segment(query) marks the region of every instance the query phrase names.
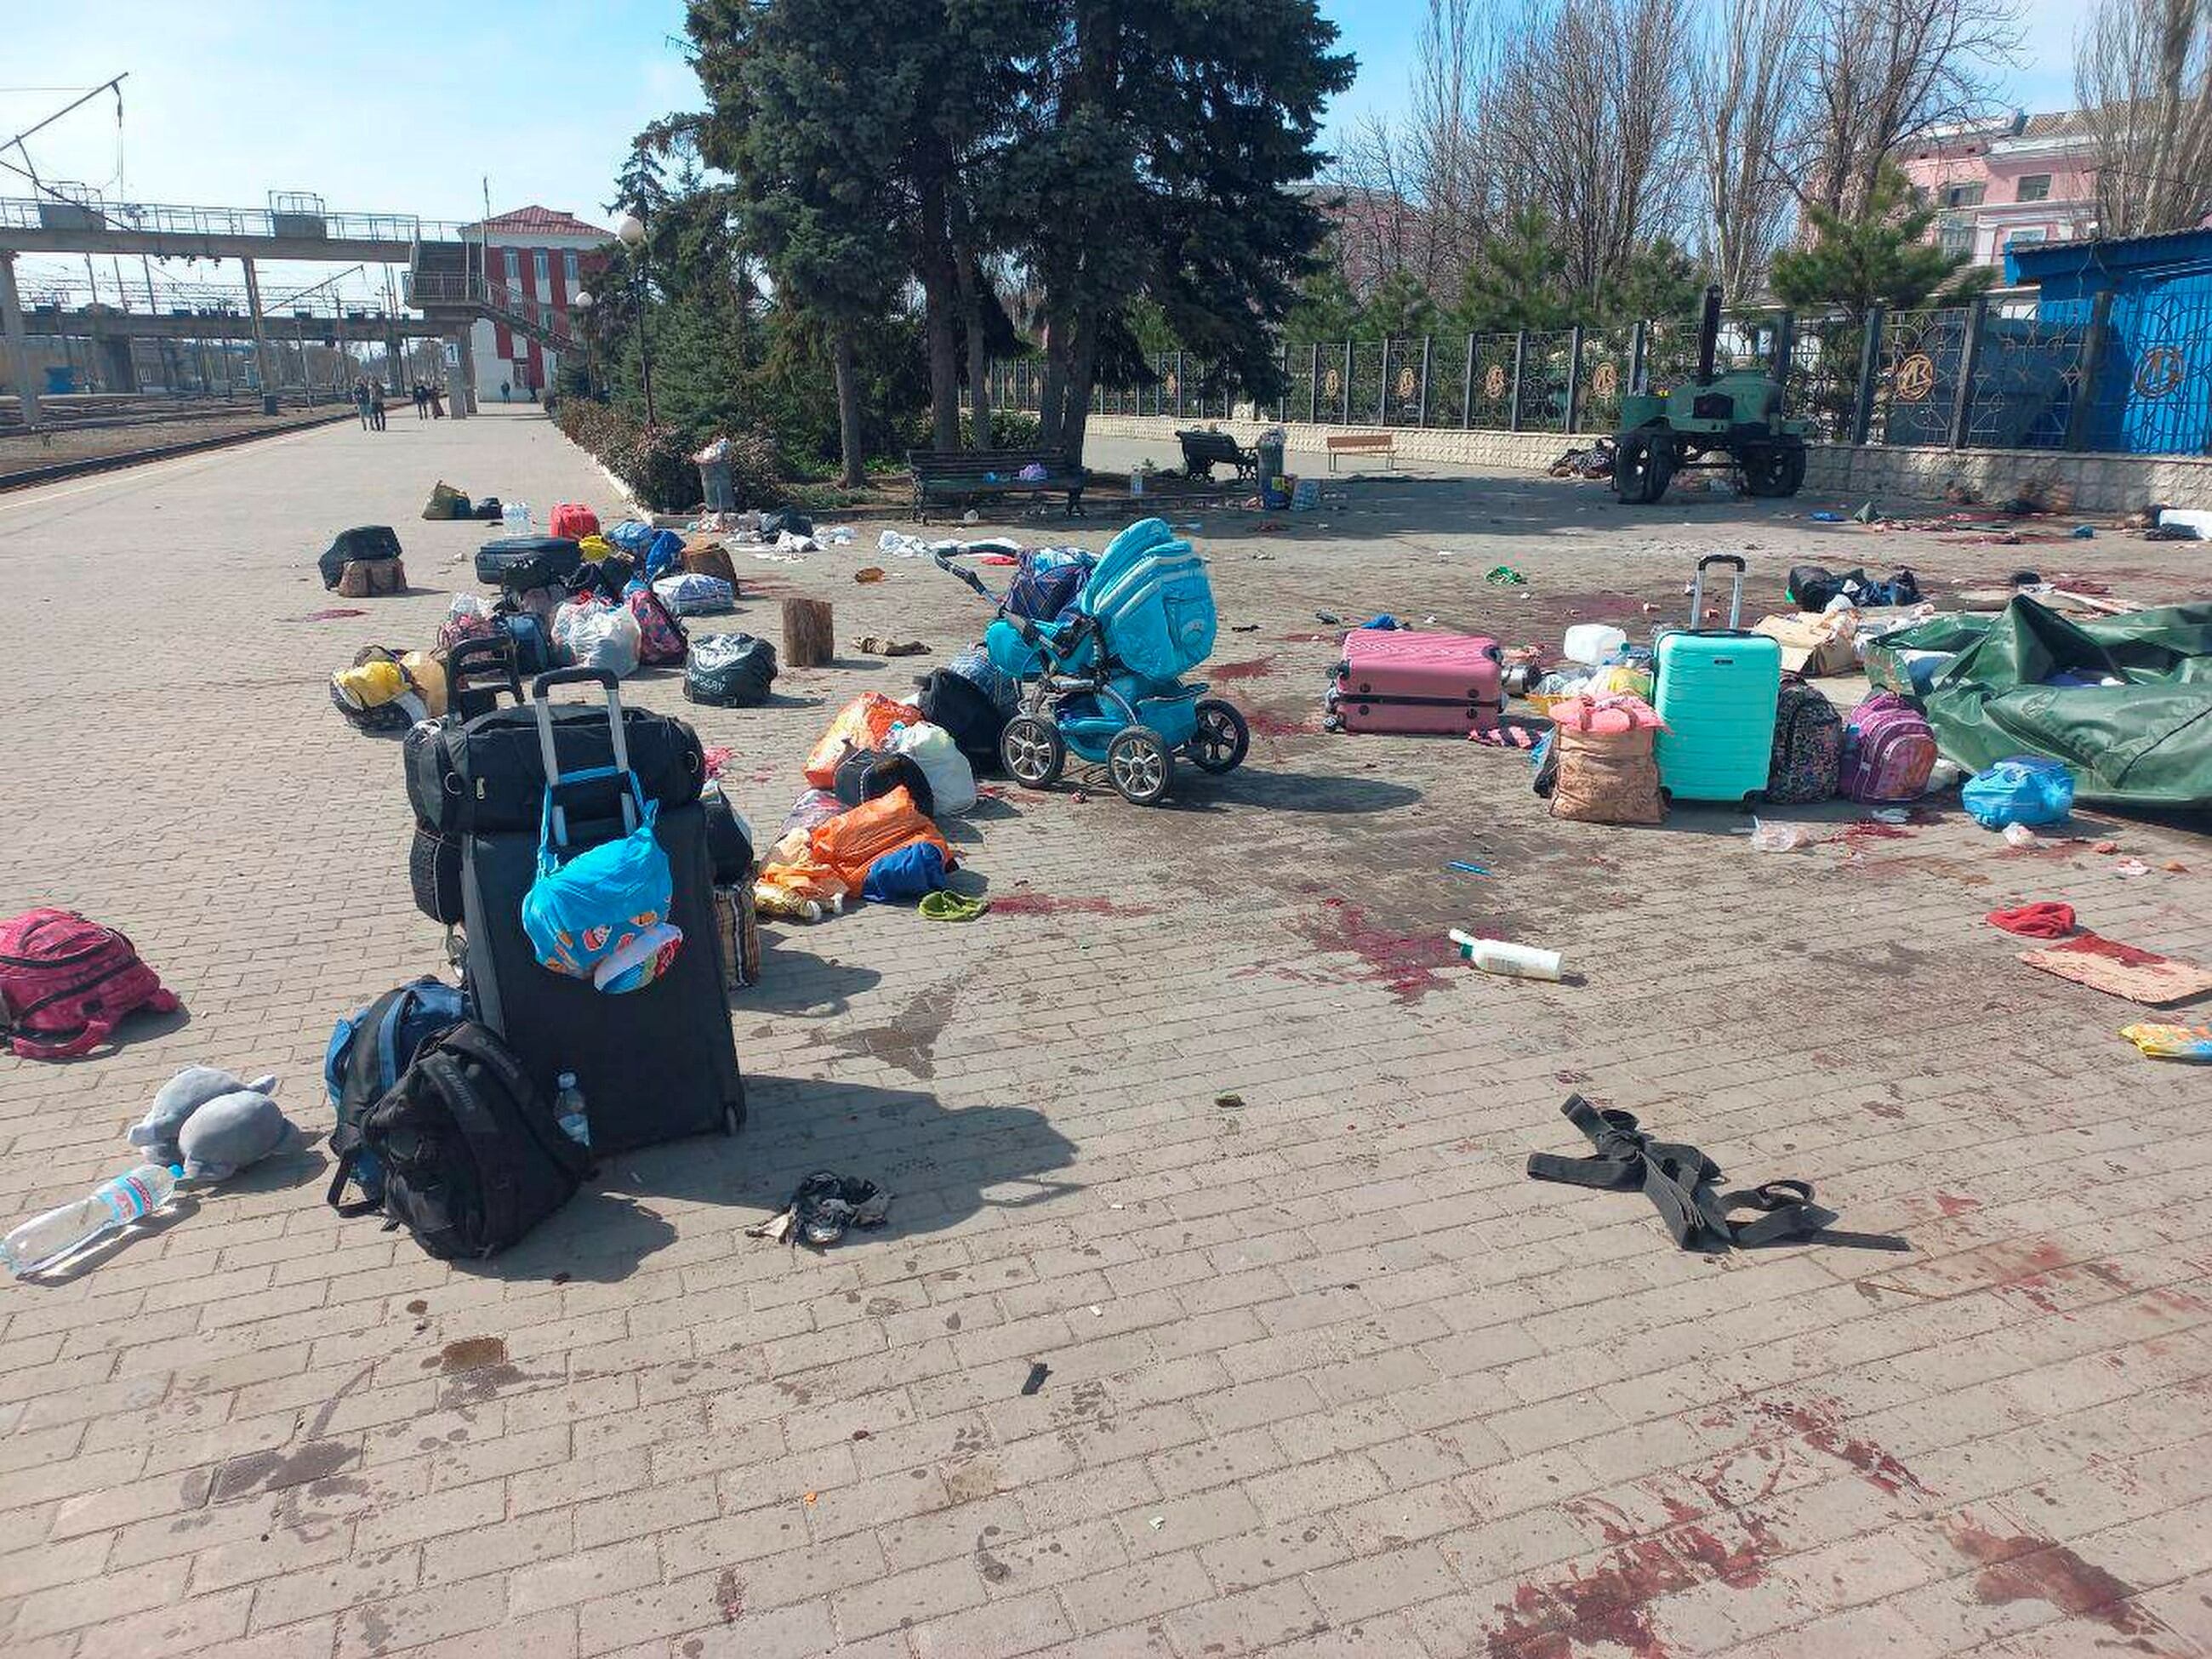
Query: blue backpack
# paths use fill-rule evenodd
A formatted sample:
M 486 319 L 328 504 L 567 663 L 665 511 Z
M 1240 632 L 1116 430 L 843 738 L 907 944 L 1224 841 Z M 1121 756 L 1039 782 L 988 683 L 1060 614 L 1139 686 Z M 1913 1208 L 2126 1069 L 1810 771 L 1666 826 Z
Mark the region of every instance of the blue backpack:
M 432 976 L 423 976 L 389 991 L 334 1027 L 325 1055 L 323 1078 L 337 1119 L 330 1143 L 340 1171 L 326 1197 L 343 1213 L 361 1212 L 382 1202 L 383 1174 L 373 1154 L 361 1146 L 361 1125 L 368 1108 L 394 1086 L 423 1046 L 465 1021 L 468 1014 L 462 989 Z M 364 1195 L 360 1205 L 348 1205 L 341 1200 L 349 1174 Z M 345 1154 L 358 1148 L 360 1152 L 349 1166 Z
M 501 634 L 513 643 L 516 674 L 526 678 L 549 672 L 555 666 L 553 648 L 544 620 L 534 612 L 520 610 L 499 613 L 495 621 Z

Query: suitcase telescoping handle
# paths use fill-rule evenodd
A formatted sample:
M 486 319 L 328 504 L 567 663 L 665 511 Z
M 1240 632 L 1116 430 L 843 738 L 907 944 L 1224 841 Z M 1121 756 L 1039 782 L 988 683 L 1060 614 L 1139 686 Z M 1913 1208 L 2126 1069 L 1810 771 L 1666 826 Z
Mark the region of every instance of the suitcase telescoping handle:
M 539 676 L 532 682 L 532 700 L 537 716 L 542 763 L 550 792 L 556 792 L 562 780 L 553 735 L 550 691 L 564 684 L 596 684 L 603 688 L 606 700 L 614 771 L 618 777 L 630 771 L 617 675 L 602 668 L 573 667 L 553 671 Z M 633 790 L 621 793 L 622 810 L 626 830 L 635 831 L 639 822 Z M 552 806 L 555 835 L 565 845 L 568 836 L 565 811 L 556 794 Z
M 447 669 L 450 707 L 458 713 L 464 693 L 472 689 L 472 680 L 480 674 L 493 682 L 489 692 L 495 702 L 500 690 L 507 691 L 520 705 L 525 698 L 515 665 L 514 642 L 503 634 L 495 637 L 471 637 L 458 642 L 449 652 Z
M 1742 556 L 1729 554 L 1711 554 L 1698 559 L 1692 586 L 1690 627 L 1695 630 L 1702 626 L 1704 614 L 1703 587 L 1705 572 L 1709 566 L 1725 565 L 1732 569 L 1733 582 L 1727 627 L 1731 630 L 1740 629 L 1743 588 L 1747 566 Z

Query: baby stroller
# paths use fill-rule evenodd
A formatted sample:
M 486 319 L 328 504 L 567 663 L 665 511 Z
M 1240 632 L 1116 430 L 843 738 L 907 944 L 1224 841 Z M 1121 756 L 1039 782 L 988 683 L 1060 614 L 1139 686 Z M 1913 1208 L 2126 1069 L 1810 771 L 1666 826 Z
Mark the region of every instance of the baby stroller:
M 1112 540 L 1074 600 L 1054 620 L 1032 619 L 1012 610 L 974 573 L 938 553 L 935 562 L 998 606 L 1000 614 L 985 632 L 985 646 L 994 665 L 1023 684 L 1020 709 L 1004 728 L 1000 753 L 1009 774 L 1029 788 L 1046 788 L 1060 777 L 1070 757 L 1104 768 L 1115 790 L 1135 805 L 1156 805 L 1170 793 L 1178 753 L 1207 774 L 1226 773 L 1242 762 L 1249 745 L 1248 724 L 1237 708 L 1178 678 L 1206 661 L 1214 641 L 1217 615 L 1202 560 L 1156 517 L 1131 526 Z

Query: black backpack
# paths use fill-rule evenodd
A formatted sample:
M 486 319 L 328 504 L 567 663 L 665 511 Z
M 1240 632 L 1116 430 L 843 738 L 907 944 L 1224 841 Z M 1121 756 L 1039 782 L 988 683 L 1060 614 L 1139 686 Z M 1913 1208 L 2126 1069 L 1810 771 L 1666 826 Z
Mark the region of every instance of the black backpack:
M 395 1085 L 422 1048 L 468 1018 L 463 990 L 433 976 L 423 976 L 392 989 L 335 1024 L 325 1059 L 325 1085 L 337 1119 L 331 1139 L 332 1152 L 342 1159 L 361 1145 L 361 1126 L 370 1107 Z M 380 1200 L 382 1176 L 374 1158 L 362 1158 L 349 1173 L 373 1209 Z M 330 1201 L 337 1206 L 346 1181 L 343 1176 L 331 1187 Z
M 446 1031 L 421 1051 L 394 1086 L 369 1108 L 360 1124 L 358 1143 L 341 1152 L 331 1200 L 341 1214 L 361 1214 L 380 1206 L 390 1227 L 405 1226 L 430 1256 L 441 1260 L 487 1257 L 517 1242 L 569 1199 L 592 1169 L 589 1152 L 562 1133 L 550 1107 L 507 1045 L 484 1026 L 468 1022 Z M 374 1157 L 382 1174 L 381 1205 L 340 1203 L 337 1195 L 362 1157 Z
M 928 721 L 945 729 L 965 757 L 977 769 L 996 770 L 1000 764 L 1000 740 L 1009 718 L 984 690 L 955 671 L 939 667 L 921 680 L 915 704 Z
M 398 559 L 402 551 L 395 532 L 389 526 L 358 526 L 341 532 L 319 561 L 319 570 L 326 590 L 337 588 L 346 563 Z

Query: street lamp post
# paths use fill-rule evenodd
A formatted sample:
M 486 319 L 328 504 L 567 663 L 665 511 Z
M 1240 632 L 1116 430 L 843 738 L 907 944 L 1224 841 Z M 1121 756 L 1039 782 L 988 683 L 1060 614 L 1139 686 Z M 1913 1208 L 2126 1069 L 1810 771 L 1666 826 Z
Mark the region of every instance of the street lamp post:
M 570 300 L 571 309 L 580 315 L 581 319 L 579 328 L 586 356 L 586 397 L 596 397 L 593 368 L 593 349 L 588 314 L 594 303 L 594 297 L 587 291 L 579 289 Z
M 617 234 L 635 256 L 632 278 L 640 333 L 641 379 L 647 427 L 657 425 L 650 360 L 649 325 L 647 314 L 649 297 L 645 279 L 645 250 L 646 228 L 639 213 L 626 213 L 617 226 Z

